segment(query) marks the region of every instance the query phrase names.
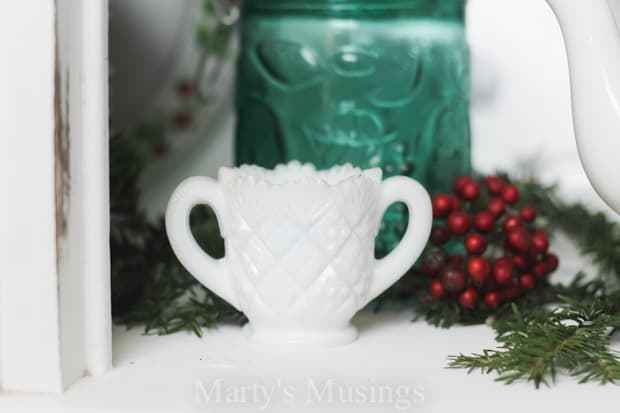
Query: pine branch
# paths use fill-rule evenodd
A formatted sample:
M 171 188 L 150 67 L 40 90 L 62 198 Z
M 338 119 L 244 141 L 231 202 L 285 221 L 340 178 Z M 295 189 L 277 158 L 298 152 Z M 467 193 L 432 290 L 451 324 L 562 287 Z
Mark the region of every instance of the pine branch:
M 496 380 L 509 384 L 519 380 L 532 381 L 537 389 L 541 383 L 547 385 L 555 380 L 557 372 L 561 370 L 580 378 L 580 382 L 598 381 L 603 384 L 617 382 L 620 378 L 620 353 L 610 349 L 610 331 L 617 329 L 620 322 L 620 296 L 607 297 L 603 295 L 592 299 L 590 303 L 582 303 L 566 297 L 562 297 L 566 306 L 546 311 L 542 307 L 522 314 L 517 305 L 513 305 L 511 315 L 504 320 L 498 319 L 493 327 L 497 330 L 496 340 L 499 344 L 499 350 L 484 350 L 481 354 L 450 356 L 449 368 L 464 368 L 471 372 L 477 369 L 484 373 L 496 372 L 498 376 Z
M 169 245 L 162 220 L 151 223 L 138 205 L 138 182 L 144 163 L 145 158 L 138 141 L 130 137 L 115 135 L 110 140 L 111 162 L 110 172 L 111 204 L 112 303 L 114 322 L 128 326 L 144 326 L 146 333 L 169 334 L 183 330 L 193 331 L 200 336 L 202 327 L 212 327 L 219 323 L 242 323 L 244 316 L 223 300 L 197 282 L 179 263 Z M 223 256 L 223 241 L 220 237 L 216 219 L 206 208 L 196 208 L 190 215 L 192 230 L 199 243 L 207 252 L 216 257 Z
M 221 323 L 230 323 L 239 324 L 245 321 L 244 316 L 226 302 L 197 282 L 182 266 L 177 260 L 169 246 L 163 228 L 163 222 L 159 222 L 152 236 L 146 246 L 150 252 L 142 251 L 142 258 L 137 260 L 142 268 L 147 267 L 151 270 L 141 279 L 144 283 L 141 297 L 128 306 L 127 310 L 123 312 L 115 311 L 115 322 L 129 326 L 145 325 L 145 333 L 169 334 L 184 330 L 190 330 L 201 336 L 201 327 L 212 327 Z M 212 240 L 208 239 L 219 232 L 210 228 L 217 222 L 203 210 L 192 212 L 191 219 L 194 233 L 202 246 L 207 245 L 206 250 L 212 255 L 217 257 L 223 255 L 223 246 L 220 240 Z M 149 263 L 156 264 L 149 267 Z

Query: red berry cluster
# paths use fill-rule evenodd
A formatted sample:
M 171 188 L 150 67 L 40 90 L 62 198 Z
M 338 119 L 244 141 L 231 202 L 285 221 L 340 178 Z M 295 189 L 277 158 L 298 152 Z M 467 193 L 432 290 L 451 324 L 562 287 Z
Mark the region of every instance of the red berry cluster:
M 180 108 L 172 117 L 171 122 L 175 129 L 180 130 L 184 130 L 190 128 L 194 122 L 195 90 L 195 84 L 190 81 L 182 81 L 177 84 L 176 93 L 180 101 Z M 171 148 L 169 143 L 170 137 L 159 133 L 151 137 L 151 149 L 152 153 L 155 158 L 163 158 L 168 156 Z
M 420 271 L 431 278 L 429 285 L 429 293 L 437 299 L 456 299 L 463 308 L 474 309 L 481 298 L 488 309 L 495 309 L 502 301 L 511 301 L 535 287 L 537 282 L 556 270 L 559 263 L 558 256 L 549 252 L 549 238 L 546 232 L 535 226 L 538 211 L 532 206 L 519 206 L 520 192 L 518 187 L 507 183 L 500 177 L 488 176 L 481 183 L 468 176 L 462 176 L 455 181 L 453 189 L 454 195 L 440 194 L 431 198 L 435 224 L 431 233 L 430 242 L 434 247 L 430 249 L 420 267 Z M 462 244 L 461 249 L 465 251 L 465 255 L 455 254 L 450 255 L 444 247 L 452 240 L 450 250 L 458 249 L 458 243 Z

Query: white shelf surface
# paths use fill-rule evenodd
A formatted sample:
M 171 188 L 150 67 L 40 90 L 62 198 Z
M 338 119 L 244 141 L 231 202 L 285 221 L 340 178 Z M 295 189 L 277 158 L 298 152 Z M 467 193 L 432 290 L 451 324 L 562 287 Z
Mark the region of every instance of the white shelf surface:
M 376 313 L 366 312 L 358 315 L 354 321 L 360 331 L 360 338 L 352 345 L 320 350 L 293 350 L 258 347 L 249 343 L 240 327 L 228 326 L 206 330 L 202 340 L 187 332 L 166 336 L 144 336 L 139 329 L 127 331 L 117 326 L 114 332 L 115 369 L 103 377 L 82 379 L 62 395 L 3 394 L 0 398 L 0 412 L 62 412 L 70 410 L 116 412 L 143 410 L 163 412 L 216 411 L 258 411 L 273 412 L 340 411 L 355 408 L 357 412 L 419 411 L 424 412 L 470 411 L 487 412 L 523 412 L 524 407 L 560 406 L 563 412 L 584 412 L 595 400 L 598 411 L 616 411 L 620 405 L 620 388 L 614 385 L 580 384 L 573 378 L 559 375 L 555 386 L 534 390 L 532 383 L 521 382 L 508 386 L 494 381 L 494 376 L 445 368 L 448 354 L 479 352 L 484 348 L 495 348 L 492 329 L 486 326 L 456 327 L 446 330 L 433 327 L 422 321 L 412 322 L 411 311 Z M 559 239 L 555 246 L 565 258 L 556 279 L 566 279 L 584 266 L 567 240 Z M 359 390 L 368 400 L 364 403 L 348 402 L 347 389 Z M 328 387 L 330 378 L 333 392 L 331 402 L 326 394 L 316 395 Z M 268 402 L 261 391 L 274 389 L 272 399 Z M 224 403 L 233 390 L 239 392 L 232 402 Z M 620 339 L 616 339 L 613 347 L 620 350 Z M 218 382 L 220 401 L 216 400 Z M 339 395 L 340 388 L 345 390 L 344 397 Z M 245 399 L 240 395 L 245 387 Z M 383 403 L 378 397 L 383 391 Z M 254 386 L 258 393 L 254 398 Z

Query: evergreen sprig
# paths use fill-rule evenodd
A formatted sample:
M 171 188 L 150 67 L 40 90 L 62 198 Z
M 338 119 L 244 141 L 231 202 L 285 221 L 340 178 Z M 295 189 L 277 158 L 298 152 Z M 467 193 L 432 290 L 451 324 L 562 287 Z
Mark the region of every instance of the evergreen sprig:
M 449 368 L 464 368 L 471 372 L 478 369 L 485 373 L 495 372 L 499 375 L 496 380 L 509 384 L 519 380 L 532 381 L 537 388 L 542 384 L 549 385 L 549 381 L 554 382 L 558 371 L 563 370 L 579 378 L 581 383 L 595 381 L 602 383 L 614 383 L 620 380 L 620 353 L 610 349 L 610 330 L 620 327 L 620 315 L 618 309 L 618 302 L 612 303 L 605 296 L 586 303 L 582 303 L 563 296 L 564 306 L 549 310 L 542 307 L 523 313 L 514 303 L 510 317 L 496 322 L 496 340 L 499 344 L 499 350 L 484 350 L 481 354 L 450 356 Z
M 130 326 L 144 326 L 145 333 L 168 334 L 183 330 L 194 332 L 201 337 L 201 327 L 212 327 L 221 323 L 241 323 L 245 320 L 244 316 L 226 302 L 196 281 L 179 263 L 169 245 L 162 220 L 151 223 L 138 205 L 138 181 L 145 159 L 137 142 L 124 136 L 117 135 L 110 138 L 111 166 L 110 170 L 111 204 L 111 232 L 110 236 L 112 263 L 112 306 L 115 323 Z M 190 216 L 192 231 L 202 247 L 214 257 L 223 256 L 223 241 L 218 234 L 217 222 L 206 208 L 196 208 Z

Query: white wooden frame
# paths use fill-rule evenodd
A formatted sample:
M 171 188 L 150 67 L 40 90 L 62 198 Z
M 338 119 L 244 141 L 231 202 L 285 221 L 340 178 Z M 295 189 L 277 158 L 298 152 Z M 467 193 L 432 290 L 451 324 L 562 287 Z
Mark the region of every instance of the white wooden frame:
M 0 4 L 0 158 L 0 264 L 0 389 L 6 391 L 29 391 L 60 392 L 82 375 L 102 375 L 111 365 L 111 330 L 108 225 L 108 203 L 107 0 L 3 0 Z

